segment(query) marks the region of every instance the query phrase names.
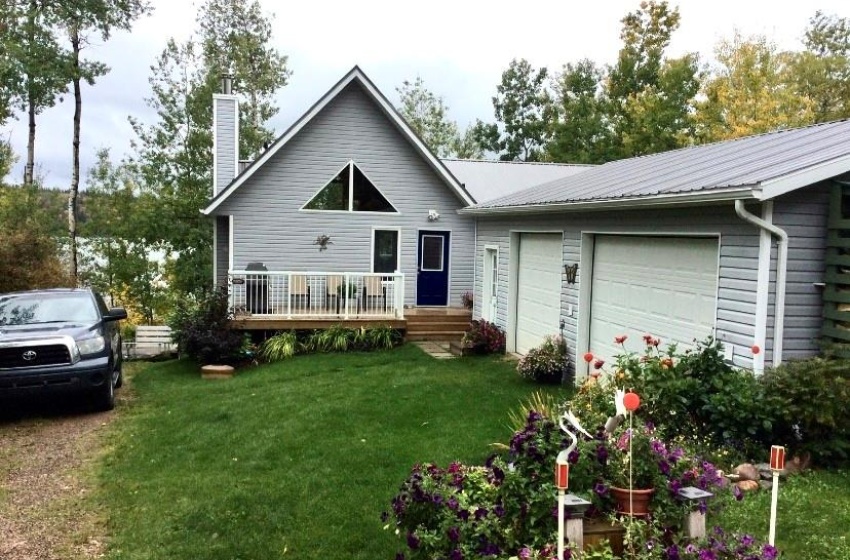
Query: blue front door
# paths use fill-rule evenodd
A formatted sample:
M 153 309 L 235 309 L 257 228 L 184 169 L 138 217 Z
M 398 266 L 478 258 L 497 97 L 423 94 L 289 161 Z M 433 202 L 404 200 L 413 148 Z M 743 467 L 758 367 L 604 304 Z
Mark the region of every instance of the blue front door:
M 449 259 L 450 233 L 445 231 L 419 231 L 417 294 L 417 305 L 424 306 L 443 306 L 448 305 Z

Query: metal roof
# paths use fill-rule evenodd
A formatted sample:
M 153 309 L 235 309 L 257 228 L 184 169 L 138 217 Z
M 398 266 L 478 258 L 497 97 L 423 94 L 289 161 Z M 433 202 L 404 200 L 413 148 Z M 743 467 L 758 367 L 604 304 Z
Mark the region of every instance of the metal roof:
M 595 166 L 588 165 L 489 160 L 468 160 L 447 158 L 440 160 L 462 184 L 478 203 L 490 201 L 538 185 L 567 177 L 587 170 Z
M 532 210 L 547 207 L 558 209 L 655 204 L 676 201 L 701 201 L 736 198 L 770 199 L 795 189 L 850 171 L 850 119 L 780 131 L 606 163 L 580 173 L 473 206 L 462 212 L 481 213 Z

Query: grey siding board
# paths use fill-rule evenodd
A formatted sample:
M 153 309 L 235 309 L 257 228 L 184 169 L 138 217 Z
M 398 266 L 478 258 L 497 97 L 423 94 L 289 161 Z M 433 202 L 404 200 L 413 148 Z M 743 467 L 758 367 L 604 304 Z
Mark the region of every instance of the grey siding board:
M 829 200 L 829 184 L 819 183 L 781 197 L 775 202 L 773 222 L 789 234 L 788 269 L 786 291 L 785 324 L 783 340 L 783 359 L 805 358 L 817 353 L 822 320 L 822 291 L 813 284 L 823 282 L 825 277 L 825 263 L 827 224 Z M 771 306 L 769 324 L 773 323 L 773 310 Z
M 236 99 L 216 98 L 214 104 L 216 121 L 215 140 L 216 151 L 215 174 L 216 183 L 214 187 L 214 195 L 230 183 L 238 171 L 236 157 L 236 134 L 238 123 L 235 117 Z
M 229 257 L 229 220 L 228 216 L 216 216 L 216 270 L 214 274 L 216 285 L 219 286 L 226 285 L 228 271 Z
M 234 215 L 234 267 L 238 269 L 253 261 L 264 262 L 270 270 L 353 272 L 370 272 L 373 228 L 401 228 L 401 271 L 406 274 L 405 291 L 407 304 L 415 304 L 418 242 L 418 230 L 451 230 L 449 305 L 460 305 L 461 294 L 472 289 L 473 275 L 474 220 L 456 213 L 464 205 L 357 84 L 353 83 L 332 101 L 217 209 L 216 213 Z M 399 213 L 317 212 L 299 210 L 346 165 L 349 160 L 353 161 L 394 206 Z M 312 243 L 321 234 L 330 236 L 332 243 L 322 252 Z M 441 215 L 437 222 L 428 222 L 427 216 L 431 208 Z
M 721 340 L 736 346 L 735 364 L 751 367 L 749 351 L 754 335 L 754 318 L 758 256 L 758 232 L 755 227 L 740 220 L 734 213 L 733 205 L 694 209 L 684 208 L 635 212 L 622 211 L 618 212 L 571 213 L 562 215 L 478 217 L 478 239 L 476 245 L 476 295 L 480 294 L 484 245 L 496 245 L 500 247 L 499 293 L 497 324 L 505 330 L 508 326 L 508 301 L 510 287 L 511 231 L 562 231 L 564 235 L 564 263 L 580 262 L 576 285 L 569 286 L 564 282 L 559 304 L 572 362 L 576 364 L 576 346 L 580 313 L 584 311 L 578 307 L 579 291 L 583 275 L 590 272 L 580 263 L 582 233 L 698 235 L 720 236 L 717 336 Z M 569 305 L 573 305 L 573 316 L 567 316 Z M 480 316 L 480 309 L 476 307 L 476 316 Z

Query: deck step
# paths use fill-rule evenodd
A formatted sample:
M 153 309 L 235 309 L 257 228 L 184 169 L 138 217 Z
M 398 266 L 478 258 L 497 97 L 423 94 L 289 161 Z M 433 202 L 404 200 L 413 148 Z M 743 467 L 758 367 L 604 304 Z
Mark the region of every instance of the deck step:
M 466 331 L 448 330 L 442 330 L 444 331 L 416 332 L 411 333 L 409 330 L 405 337 L 408 342 L 429 341 L 460 341 Z

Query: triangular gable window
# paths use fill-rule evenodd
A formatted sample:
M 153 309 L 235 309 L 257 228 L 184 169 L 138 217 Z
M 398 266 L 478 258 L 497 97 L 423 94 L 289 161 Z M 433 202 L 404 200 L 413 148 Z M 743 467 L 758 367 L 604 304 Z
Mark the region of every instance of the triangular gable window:
M 347 164 L 336 176 L 302 208 L 306 210 L 339 211 L 370 212 L 398 212 L 353 162 Z

